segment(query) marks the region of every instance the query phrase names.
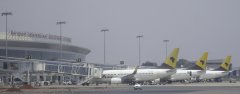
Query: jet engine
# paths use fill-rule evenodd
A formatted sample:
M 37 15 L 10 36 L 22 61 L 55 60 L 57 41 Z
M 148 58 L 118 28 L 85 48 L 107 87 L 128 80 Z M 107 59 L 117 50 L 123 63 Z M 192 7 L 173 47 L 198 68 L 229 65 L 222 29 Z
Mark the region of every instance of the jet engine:
M 121 84 L 122 83 L 122 79 L 120 78 L 111 78 L 111 84 Z

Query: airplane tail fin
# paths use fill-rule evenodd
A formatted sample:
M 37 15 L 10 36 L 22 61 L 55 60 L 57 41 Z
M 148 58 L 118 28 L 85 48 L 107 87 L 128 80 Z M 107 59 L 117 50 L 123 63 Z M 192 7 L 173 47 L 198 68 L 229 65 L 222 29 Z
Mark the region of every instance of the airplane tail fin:
M 159 67 L 162 68 L 166 68 L 175 69 L 177 64 L 178 55 L 179 51 L 179 48 L 175 48 L 171 53 L 166 59 L 164 63 Z
M 216 70 L 229 71 L 231 63 L 231 56 L 227 56 L 218 69 L 214 69 Z
M 208 52 L 204 52 L 202 56 L 202 57 L 199 58 L 198 61 L 196 61 L 195 65 L 192 67 L 188 69 L 197 70 L 205 70 L 206 68 L 206 64 L 208 57 Z

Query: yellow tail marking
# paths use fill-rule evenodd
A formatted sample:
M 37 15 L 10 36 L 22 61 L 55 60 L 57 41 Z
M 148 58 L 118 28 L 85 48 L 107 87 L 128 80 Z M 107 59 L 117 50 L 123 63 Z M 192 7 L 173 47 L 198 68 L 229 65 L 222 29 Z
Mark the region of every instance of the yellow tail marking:
M 227 56 L 224 61 L 220 66 L 227 71 L 229 70 L 231 62 L 231 56 Z
M 195 64 L 201 68 L 201 69 L 205 70 L 206 68 L 206 64 L 208 57 L 208 52 L 204 52 L 201 58 L 199 58 L 199 59 Z
M 179 50 L 179 48 L 175 48 L 172 52 L 167 58 L 165 61 L 165 65 L 166 64 L 173 68 L 176 68 L 178 56 Z

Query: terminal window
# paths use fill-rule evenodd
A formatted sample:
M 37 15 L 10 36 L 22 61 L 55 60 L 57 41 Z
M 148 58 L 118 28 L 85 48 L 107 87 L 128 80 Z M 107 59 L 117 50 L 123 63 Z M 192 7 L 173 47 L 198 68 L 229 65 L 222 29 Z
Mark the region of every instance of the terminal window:
M 8 69 L 8 67 L 7 62 L 3 62 L 3 69 Z

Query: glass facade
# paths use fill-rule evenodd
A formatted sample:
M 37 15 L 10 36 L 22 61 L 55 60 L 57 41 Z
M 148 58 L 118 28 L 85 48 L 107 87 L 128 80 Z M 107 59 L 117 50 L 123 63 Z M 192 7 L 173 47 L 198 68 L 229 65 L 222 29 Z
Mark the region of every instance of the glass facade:
M 48 60 L 52 61 L 59 60 L 60 58 L 60 52 L 63 52 L 62 53 L 62 58 L 60 59 L 71 60 L 75 60 L 77 59 L 81 61 L 85 61 L 85 59 L 86 55 L 91 51 L 88 49 L 67 44 L 62 44 L 62 50 L 60 51 L 60 44 L 58 43 L 46 43 L 36 42 L 30 41 L 32 42 L 26 41 L 15 41 L 9 40 L 8 43 L 8 57 L 24 58 L 29 55 L 33 58 L 31 59 Z M 4 57 L 5 56 L 6 56 L 5 44 L 5 40 L 0 40 L 0 56 Z
M 54 72 L 58 72 L 58 66 L 56 65 L 45 65 L 45 70 L 47 71 Z
M 27 58 L 25 57 L 29 55 L 33 58 L 31 59 L 47 60 L 54 61 L 60 59 L 60 54 L 59 52 L 55 52 L 39 51 L 23 50 L 8 49 L 8 57 L 24 58 Z M 81 58 L 79 59 L 85 60 L 85 57 L 82 55 L 75 53 L 66 53 L 62 52 L 62 59 L 71 60 L 75 60 Z M 0 56 L 4 56 L 2 57 L 6 56 L 6 50 L 4 49 L 0 49 Z

